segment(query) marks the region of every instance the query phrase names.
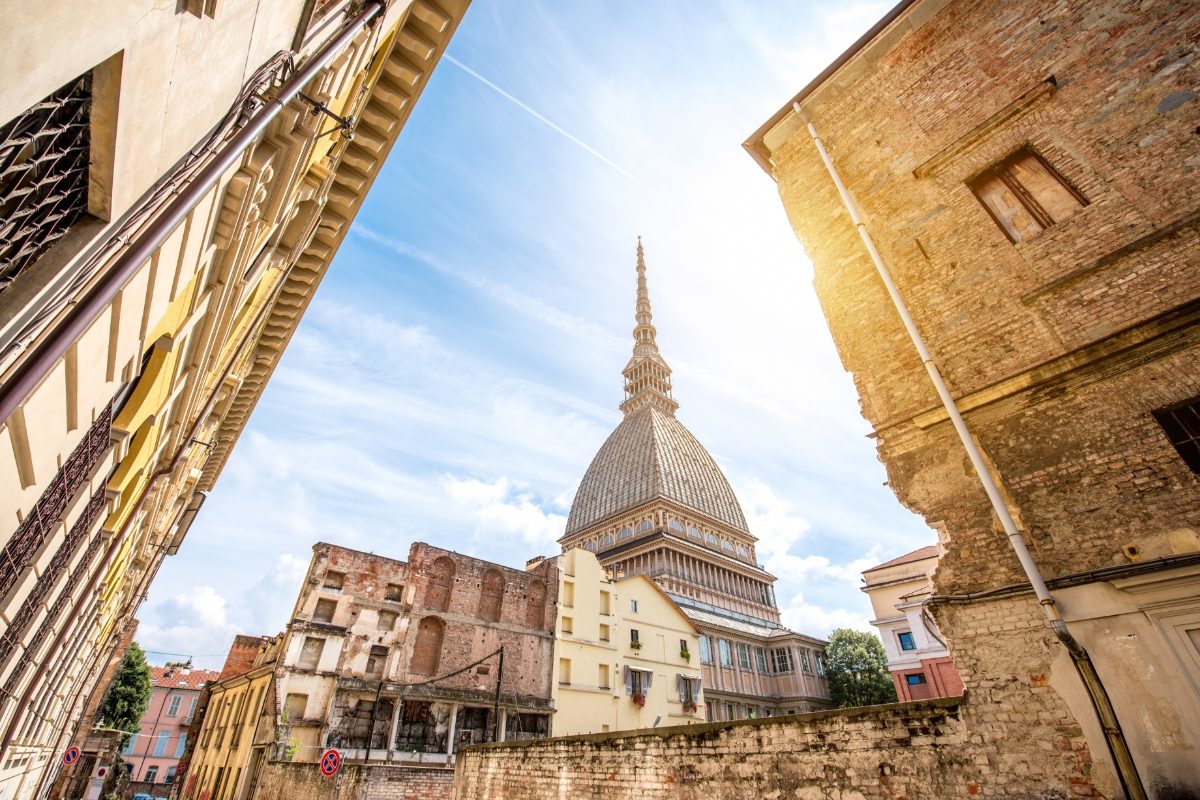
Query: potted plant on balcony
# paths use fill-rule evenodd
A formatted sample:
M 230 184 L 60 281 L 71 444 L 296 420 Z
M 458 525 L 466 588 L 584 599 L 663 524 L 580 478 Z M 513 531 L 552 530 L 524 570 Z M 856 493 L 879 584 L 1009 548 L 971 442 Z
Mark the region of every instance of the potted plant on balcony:
M 680 650 L 680 658 L 685 661 L 690 662 L 691 655 L 689 649 L 686 647 L 682 647 Z
M 632 692 L 631 698 L 634 704 L 640 708 L 644 708 L 646 701 L 646 695 L 641 692 Z
M 639 651 L 642 647 L 642 642 L 639 640 L 632 640 L 630 644 L 631 649 L 635 651 Z
M 691 699 L 683 701 L 682 706 L 684 712 L 689 714 L 694 713 L 697 709 L 697 704 L 693 701 Z

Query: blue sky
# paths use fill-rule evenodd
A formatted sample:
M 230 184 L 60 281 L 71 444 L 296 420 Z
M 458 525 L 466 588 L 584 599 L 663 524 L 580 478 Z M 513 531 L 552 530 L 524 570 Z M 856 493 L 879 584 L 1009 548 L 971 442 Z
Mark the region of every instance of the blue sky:
M 285 626 L 314 542 L 321 540 L 401 558 L 418 539 L 517 567 L 533 555 L 554 553 L 578 480 L 620 416 L 621 371 L 632 347 L 635 236 L 644 237 L 659 344 L 672 368 L 680 418 L 718 459 L 744 506 L 789 625 L 819 636 L 840 625 L 865 627 L 870 608 L 859 588 L 860 569 L 936 540 L 924 523 L 900 507 L 887 487 L 848 375 L 842 369 L 811 286 L 812 271 L 769 180 L 739 145 L 755 128 L 886 11 L 887 3 L 660 2 L 475 0 L 411 118 L 180 554 L 166 562 L 142 609 L 139 639 L 148 649 L 196 655 L 198 664 L 219 665 L 234 633 L 273 634 Z

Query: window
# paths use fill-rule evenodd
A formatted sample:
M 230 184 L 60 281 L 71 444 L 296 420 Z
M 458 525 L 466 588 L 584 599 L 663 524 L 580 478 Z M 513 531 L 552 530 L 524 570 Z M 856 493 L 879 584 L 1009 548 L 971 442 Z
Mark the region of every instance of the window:
M 436 673 L 440 659 L 440 655 L 444 634 L 444 623 L 440 618 L 433 616 L 427 616 L 420 621 L 410 663 L 410 671 L 417 674 L 432 675 Z
M 733 665 L 731 650 L 729 642 L 723 639 L 718 639 L 718 647 L 721 667 L 732 667 Z
M 816 658 L 817 676 L 824 677 L 826 673 L 826 667 L 823 653 L 817 651 Z
M 641 645 L 639 635 L 639 631 L 636 629 L 630 629 L 630 646 L 635 649 L 640 649 Z
M 790 649 L 788 648 L 775 648 L 771 652 L 773 672 L 778 673 L 790 673 L 794 671 L 794 666 Z
M 766 655 L 764 649 L 760 647 L 755 647 L 755 656 L 757 671 L 761 674 L 768 674 L 768 669 Z
M 584 548 L 590 551 L 594 552 L 597 548 L 597 544 L 594 540 L 590 540 L 584 544 Z
M 559 684 L 564 685 L 569 685 L 571 682 L 571 660 L 566 658 L 559 658 Z
M 299 720 L 305 719 L 306 711 L 308 700 L 308 695 L 299 693 L 290 693 L 286 695 L 285 708 L 289 721 L 293 722 Z
M 331 590 L 340 590 L 344 587 L 345 573 L 334 571 L 328 571 L 325 576 L 323 583 L 323 588 Z
M 181 732 L 178 737 L 176 748 L 174 755 L 175 758 L 182 758 L 186 747 L 187 733 Z
M 737 649 L 738 665 L 740 669 L 748 671 L 751 669 L 749 646 L 743 643 L 737 643 Z
M 705 541 L 710 544 L 716 544 L 718 540 L 715 534 L 711 532 L 705 533 Z
M 615 540 L 613 535 L 610 533 L 601 538 L 600 545 L 602 547 L 608 546 L 614 544 Z
M 721 544 L 722 548 L 726 550 L 733 551 L 734 547 L 730 540 L 723 540 Z
M 561 618 L 561 623 L 562 633 L 565 635 L 573 635 L 573 618 L 571 617 L 565 616 Z
M 68 83 L 0 127 L 0 153 L 4 153 L 4 175 L 0 185 L 0 217 L 5 223 L 0 229 L 0 287 L 4 286 L 35 261 L 87 211 L 88 204 L 92 90 L 92 72 L 87 73 Z
M 434 561 L 429 571 L 429 580 L 426 587 L 424 604 L 431 610 L 444 611 L 448 609 L 452 593 L 455 573 L 455 564 L 450 558 L 443 556 Z
M 546 584 L 540 580 L 534 580 L 528 584 L 526 592 L 526 618 L 525 623 L 527 627 L 541 630 L 545 624 Z
M 382 630 L 389 631 L 393 630 L 398 616 L 397 612 L 383 610 L 378 612 L 378 616 L 377 629 Z
M 130 736 L 128 741 L 122 751 L 122 754 L 127 755 L 133 754 L 136 742 L 138 741 L 140 734 L 134 734 Z
M 599 624 L 599 637 L 600 641 L 606 642 L 610 641 L 610 626 L 606 624 Z
M 681 674 L 677 676 L 677 687 L 679 700 L 683 703 L 690 703 L 694 705 L 698 703 L 701 686 L 701 679 L 698 677 L 686 676 Z
M 610 689 L 610 670 L 608 664 L 601 664 L 598 668 L 598 688 L 603 689 Z
M 193 719 L 197 702 L 198 700 L 198 696 L 192 696 L 189 703 L 187 715 L 185 719 L 190 722 Z
M 624 667 L 625 673 L 626 695 L 638 694 L 646 694 L 650 688 L 652 683 L 652 671 L 628 666 Z
M 371 646 L 366 663 L 366 674 L 374 676 L 379 676 L 383 674 L 389 652 L 389 648 L 385 646 Z
M 483 578 L 477 612 L 477 617 L 485 621 L 496 622 L 500 619 L 505 586 L 505 580 L 499 570 L 491 569 L 486 572 Z
M 1196 397 L 1182 403 L 1155 411 L 1152 414 L 1182 459 L 1194 473 L 1200 474 L 1200 397 Z
M 637 613 L 638 609 L 638 601 L 635 599 L 630 599 L 630 609 L 631 613 Z
M 749 550 L 747 546 L 743 545 L 737 545 L 737 555 L 744 557 L 749 557 Z
M 145 782 L 153 783 L 157 781 L 158 773 L 158 765 L 153 765 L 148 767 L 143 778 Z
M 391 602 L 402 602 L 404 589 L 404 586 L 400 584 L 390 583 L 386 585 L 385 596 L 385 600 Z
M 926 684 L 926 677 L 921 673 L 917 673 L 915 674 L 909 674 L 905 676 L 906 685 L 913 686 Z
M 331 623 L 336 609 L 337 603 L 334 599 L 323 598 L 318 600 L 312 618 L 313 622 L 326 623 Z
M 165 784 L 172 784 L 175 778 L 177 770 L 177 766 L 170 766 L 167 770 L 164 780 Z
M 607 591 L 600 591 L 600 614 L 607 615 L 611 614 L 611 594 Z
M 169 732 L 164 731 L 158 733 L 155 738 L 153 753 L 156 757 L 165 755 L 170 736 Z
M 901 650 L 904 651 L 911 651 L 916 649 L 915 641 L 912 632 L 904 631 L 906 632 L 899 632 L 897 636 Z
M 1050 226 L 1071 216 L 1086 205 L 1087 201 L 1039 155 L 1028 148 L 1023 148 L 967 183 L 997 224 L 1014 243 L 1028 240 Z
M 305 637 L 300 654 L 297 666 L 302 669 L 317 669 L 325 643 L 324 638 L 312 637 Z
M 702 664 L 712 664 L 712 653 L 710 640 L 708 636 L 701 635 L 699 639 L 700 659 Z
M 173 717 L 178 715 L 180 707 L 182 702 L 183 696 L 179 694 L 174 694 L 169 698 L 168 707 L 166 712 L 167 716 Z
M 641 532 L 652 530 L 653 525 L 650 519 L 645 519 L 640 522 L 638 526 L 638 531 Z
M 799 650 L 802 671 L 806 674 L 812 674 L 812 669 L 810 661 L 809 651 L 805 648 L 798 648 Z
M 694 527 L 689 527 L 687 530 L 687 536 L 691 538 L 702 539 L 702 533 L 698 528 Z
M 630 528 L 626 527 L 619 531 L 618 536 L 618 540 L 622 540 L 626 539 L 631 538 L 633 534 Z
M 569 581 L 564 581 L 563 586 L 562 605 L 565 607 L 574 607 L 574 593 L 575 586 L 573 582 Z
M 676 531 L 684 532 L 684 527 L 680 521 L 676 518 L 671 518 L 668 524 L 670 529 Z

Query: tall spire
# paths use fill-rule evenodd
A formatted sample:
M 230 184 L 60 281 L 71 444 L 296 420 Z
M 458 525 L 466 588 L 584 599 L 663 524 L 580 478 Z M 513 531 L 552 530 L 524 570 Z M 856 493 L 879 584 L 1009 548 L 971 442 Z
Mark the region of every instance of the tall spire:
M 639 235 L 637 247 L 637 296 L 635 312 L 636 325 L 633 330 L 634 340 L 633 355 L 623 371 L 625 379 L 625 399 L 620 408 L 627 416 L 648 405 L 652 405 L 665 412 L 673 415 L 678 406 L 671 394 L 670 368 L 660 354 L 656 341 L 656 330 L 652 323 L 652 314 L 647 285 L 643 246 Z

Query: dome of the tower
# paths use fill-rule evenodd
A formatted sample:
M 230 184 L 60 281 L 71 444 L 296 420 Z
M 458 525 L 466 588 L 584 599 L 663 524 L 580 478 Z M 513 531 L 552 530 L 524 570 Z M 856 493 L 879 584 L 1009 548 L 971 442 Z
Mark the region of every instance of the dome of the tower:
M 673 415 L 655 405 L 647 405 L 626 416 L 598 451 L 581 482 L 570 511 L 566 531 L 569 535 L 654 499 L 661 498 L 681 504 L 737 531 L 748 532 L 743 511 L 727 479 L 713 458 L 688 429 Z

